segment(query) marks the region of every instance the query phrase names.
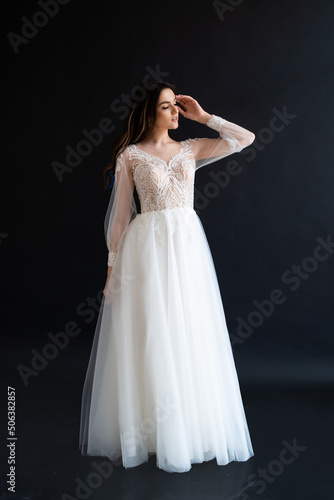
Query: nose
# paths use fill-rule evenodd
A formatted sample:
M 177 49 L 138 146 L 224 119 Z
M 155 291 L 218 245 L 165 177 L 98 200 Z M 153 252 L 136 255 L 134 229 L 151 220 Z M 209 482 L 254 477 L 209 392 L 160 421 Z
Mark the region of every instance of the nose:
M 179 111 L 176 105 L 173 105 L 172 112 L 174 114 L 179 112 Z

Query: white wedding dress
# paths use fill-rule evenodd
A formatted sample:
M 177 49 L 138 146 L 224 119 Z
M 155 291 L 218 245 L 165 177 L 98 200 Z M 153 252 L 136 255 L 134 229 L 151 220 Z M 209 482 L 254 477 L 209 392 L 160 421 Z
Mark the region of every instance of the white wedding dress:
M 156 466 L 168 472 L 185 472 L 191 468 L 191 464 L 216 459 L 218 465 L 224 465 L 232 461 L 245 461 L 254 455 L 242 401 L 221 298 L 213 261 L 201 222 L 193 207 L 195 170 L 241 150 L 252 142 L 254 137 L 250 131 L 213 114 L 206 125 L 220 133 L 218 138 L 195 138 L 180 142 L 180 150 L 167 162 L 142 150 L 135 144 L 130 144 L 117 159 L 114 183 L 105 222 L 106 238 L 112 270 L 100 310 L 83 391 L 79 446 L 83 455 L 108 457 L 114 461 L 121 461 L 124 467 L 134 467 L 146 462 L 151 454 L 156 454 Z M 139 196 L 141 213 L 137 213 L 134 197 L 134 186 Z

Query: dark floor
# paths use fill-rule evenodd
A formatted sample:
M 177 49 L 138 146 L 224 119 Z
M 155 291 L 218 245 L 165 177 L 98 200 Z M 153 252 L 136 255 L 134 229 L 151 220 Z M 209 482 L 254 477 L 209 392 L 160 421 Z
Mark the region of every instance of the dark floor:
M 188 473 L 168 473 L 156 467 L 154 454 L 147 463 L 128 470 L 103 458 L 81 457 L 78 448 L 78 435 L 82 386 L 31 384 L 27 387 L 17 388 L 16 401 L 17 436 L 16 455 L 17 461 L 16 494 L 6 492 L 7 454 L 2 445 L 1 499 L 62 500 L 84 499 L 123 500 L 147 499 L 158 500 L 216 500 L 242 500 L 259 498 L 263 500 L 332 500 L 334 496 L 334 481 L 332 451 L 333 393 L 328 389 L 248 389 L 242 391 L 245 408 L 255 454 L 248 462 L 217 466 L 215 459 L 201 464 L 194 464 Z M 6 399 L 7 386 L 1 385 L 1 400 Z M 2 417 L 2 431 L 6 425 Z M 96 464 L 103 465 L 99 471 Z

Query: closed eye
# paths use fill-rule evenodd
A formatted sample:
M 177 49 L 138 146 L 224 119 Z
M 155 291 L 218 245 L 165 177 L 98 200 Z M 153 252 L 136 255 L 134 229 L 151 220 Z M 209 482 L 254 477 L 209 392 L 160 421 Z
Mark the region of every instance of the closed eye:
M 164 107 L 161 108 L 163 109 L 167 109 L 170 107 L 168 106 Z M 175 101 L 174 106 L 178 106 L 178 102 L 177 104 Z

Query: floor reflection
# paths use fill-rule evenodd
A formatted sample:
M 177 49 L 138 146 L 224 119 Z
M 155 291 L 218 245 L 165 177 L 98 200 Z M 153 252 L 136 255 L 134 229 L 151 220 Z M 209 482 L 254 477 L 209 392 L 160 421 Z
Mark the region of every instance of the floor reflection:
M 225 466 L 217 466 L 216 459 L 200 464 L 193 464 L 191 470 L 185 473 L 168 473 L 155 467 L 155 456 L 151 456 L 148 463 L 131 469 L 120 470 L 120 482 L 119 491 L 111 490 L 112 478 L 104 483 L 92 498 L 102 500 L 113 500 L 116 492 L 118 500 L 139 500 L 143 499 L 150 500 L 194 500 L 198 499 L 223 500 L 241 500 L 243 491 L 247 485 L 247 481 L 251 475 L 254 461 L 252 457 L 248 462 L 232 462 Z
M 332 470 L 332 424 L 334 412 L 334 396 L 332 388 L 267 388 L 244 391 L 243 398 L 255 456 L 245 462 L 232 462 L 225 466 L 217 466 L 216 459 L 198 464 L 192 464 L 190 471 L 183 473 L 169 473 L 156 467 L 156 456 L 152 455 L 147 462 L 137 467 L 126 469 L 121 465 L 112 465 L 108 459 L 99 457 L 84 457 L 80 455 L 78 441 L 81 395 L 82 386 L 48 383 L 25 387 L 17 383 L 17 484 L 16 493 L 8 494 L 5 474 L 9 471 L 4 446 L 0 457 L 3 474 L 0 480 L 0 499 L 25 500 L 215 500 L 329 500 L 334 499 L 334 486 Z M 1 415 L 6 416 L 5 398 L 1 398 Z M 5 394 L 8 388 L 4 383 L 0 387 L 1 394 Z M 6 428 L 6 422 L 2 419 L 2 429 Z

